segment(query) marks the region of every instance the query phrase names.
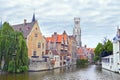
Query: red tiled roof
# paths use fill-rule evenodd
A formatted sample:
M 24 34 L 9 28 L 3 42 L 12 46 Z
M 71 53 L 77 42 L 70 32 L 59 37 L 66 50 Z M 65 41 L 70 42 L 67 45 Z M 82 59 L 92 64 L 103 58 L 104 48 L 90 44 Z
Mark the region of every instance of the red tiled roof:
M 62 35 L 57 35 L 57 42 L 60 42 L 61 44 L 62 40 Z
M 52 40 L 52 37 L 46 37 L 46 41 L 49 42 L 53 41 Z
M 63 42 L 62 41 L 62 40 L 67 41 L 67 35 L 65 34 L 59 34 L 55 33 L 57 34 L 52 35 L 52 37 L 46 37 L 46 41 L 49 42 L 50 41 L 51 42 L 55 42 L 55 41 L 59 43 Z M 55 39 L 54 35 L 55 36 L 57 37 L 56 41 Z

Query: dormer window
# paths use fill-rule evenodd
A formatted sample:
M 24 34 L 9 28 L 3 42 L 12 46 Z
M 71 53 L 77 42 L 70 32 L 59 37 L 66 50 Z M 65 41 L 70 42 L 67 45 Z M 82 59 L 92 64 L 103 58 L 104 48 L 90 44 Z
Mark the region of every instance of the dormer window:
M 38 35 L 39 34 L 35 33 L 35 37 L 38 37 Z

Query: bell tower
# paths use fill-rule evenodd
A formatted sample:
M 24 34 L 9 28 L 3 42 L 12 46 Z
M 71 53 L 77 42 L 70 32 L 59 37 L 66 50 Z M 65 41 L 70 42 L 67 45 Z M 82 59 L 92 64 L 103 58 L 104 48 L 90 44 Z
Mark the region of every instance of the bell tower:
M 73 31 L 73 35 L 75 38 L 77 42 L 77 47 L 81 47 L 82 46 L 81 37 L 81 33 L 80 22 L 80 18 L 79 17 L 75 17 L 74 20 L 74 26 Z

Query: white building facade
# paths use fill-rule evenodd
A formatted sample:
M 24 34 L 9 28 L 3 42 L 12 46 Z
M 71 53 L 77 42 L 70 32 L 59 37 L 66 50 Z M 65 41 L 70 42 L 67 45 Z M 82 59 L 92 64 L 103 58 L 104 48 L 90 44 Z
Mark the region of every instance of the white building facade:
M 102 68 L 104 68 L 110 70 L 114 72 L 119 72 L 120 74 L 120 29 L 117 29 L 117 34 L 113 39 L 113 55 L 110 55 L 102 58 Z

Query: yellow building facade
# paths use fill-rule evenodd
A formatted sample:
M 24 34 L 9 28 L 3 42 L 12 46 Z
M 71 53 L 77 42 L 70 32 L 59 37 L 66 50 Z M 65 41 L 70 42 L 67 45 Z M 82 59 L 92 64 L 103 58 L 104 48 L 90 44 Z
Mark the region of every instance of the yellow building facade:
M 28 50 L 28 56 L 31 60 L 32 56 L 34 58 L 43 58 L 41 57 L 45 54 L 46 48 L 46 42 L 45 38 L 42 34 L 40 30 L 40 28 L 38 24 L 37 20 L 34 19 L 34 15 L 33 18 L 32 22 L 27 22 L 26 18 L 25 20 L 24 18 L 24 23 L 15 25 L 12 26 L 14 30 L 18 31 L 23 33 L 24 37 L 26 40 L 26 42 Z
M 36 20 L 35 24 L 34 24 L 32 29 L 30 33 L 27 37 L 27 41 L 28 51 L 28 57 L 30 58 L 36 56 L 41 57 L 45 54 L 46 48 L 46 41 L 44 37 L 43 37 L 41 32 L 37 21 Z

